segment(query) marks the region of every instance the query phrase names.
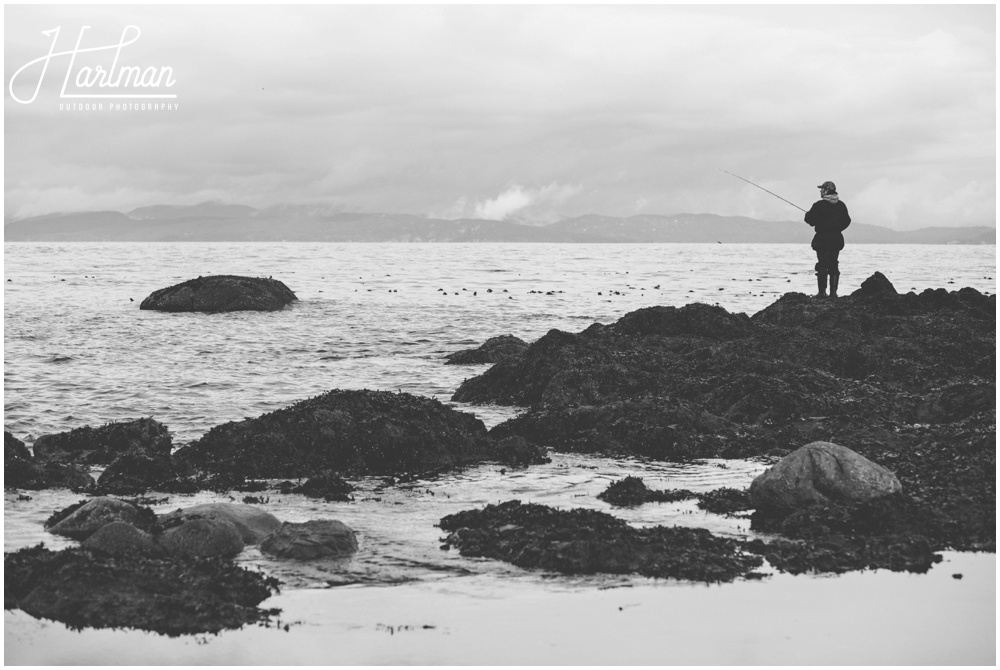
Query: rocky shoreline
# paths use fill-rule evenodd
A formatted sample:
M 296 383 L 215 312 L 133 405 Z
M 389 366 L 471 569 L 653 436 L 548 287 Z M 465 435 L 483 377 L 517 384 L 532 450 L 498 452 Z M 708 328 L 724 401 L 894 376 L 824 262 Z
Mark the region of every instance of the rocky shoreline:
M 736 541 L 686 529 L 634 529 L 609 514 L 582 510 L 558 510 L 513 500 L 441 518 L 445 547 L 530 568 L 567 573 L 628 573 L 708 582 L 757 577 L 762 558 L 781 572 L 840 572 L 870 568 L 926 572 L 943 548 L 995 552 L 995 298 L 971 289 L 900 294 L 878 272 L 851 296 L 825 301 L 790 292 L 751 317 L 702 304 L 640 309 L 608 325 L 594 324 L 578 334 L 554 330 L 532 343 L 497 337 L 479 349 L 449 355 L 448 364 L 492 362 L 494 366 L 458 387 L 454 401 L 522 406 L 526 412 L 487 431 L 481 421 L 438 402 L 403 393 L 335 390 L 255 418 L 216 426 L 199 439 L 177 449 L 164 426 L 149 418 L 39 437 L 32 450 L 5 431 L 5 487 L 22 489 L 67 488 L 96 497 L 210 491 L 293 491 L 328 501 L 350 501 L 350 477 L 384 475 L 387 485 L 489 462 L 520 467 L 547 461 L 546 450 L 621 455 L 680 462 L 709 458 L 792 459 L 805 445 L 831 443 L 886 471 L 897 481 L 869 497 L 838 493 L 837 486 L 823 485 L 819 497 L 777 506 L 751 491 L 721 489 L 696 495 L 686 491 L 649 491 L 640 480 L 618 482 L 600 497 L 613 505 L 657 504 L 695 497 L 703 510 L 747 516 L 766 540 Z M 204 632 L 273 618 L 255 607 L 276 584 L 232 572 L 231 557 L 243 549 L 246 535 L 198 514 L 186 523 L 138 514 L 131 519 L 108 518 L 106 537 L 58 553 L 34 547 L 5 555 L 8 605 L 81 626 L 128 625 L 171 634 L 189 633 L 165 623 L 170 617 L 130 624 L 111 617 L 115 595 L 87 619 L 31 604 L 51 600 L 54 593 L 85 593 L 88 574 L 116 575 L 131 599 L 165 586 L 136 586 L 135 567 L 196 586 L 194 561 L 214 561 L 221 576 L 262 597 L 254 602 L 233 591 L 226 604 L 205 605 L 213 616 L 199 624 Z M 218 539 L 219 555 L 193 557 L 162 538 L 179 527 Z M 292 552 L 297 532 L 317 532 L 341 552 L 351 550 L 344 530 L 327 525 L 323 529 L 287 528 L 270 543 Z M 176 605 L 152 599 L 150 611 L 169 612 Z M 106 468 L 96 482 L 88 472 L 95 464 Z M 229 618 L 235 605 L 246 608 L 242 617 Z M 33 589 L 7 580 L 27 578 Z

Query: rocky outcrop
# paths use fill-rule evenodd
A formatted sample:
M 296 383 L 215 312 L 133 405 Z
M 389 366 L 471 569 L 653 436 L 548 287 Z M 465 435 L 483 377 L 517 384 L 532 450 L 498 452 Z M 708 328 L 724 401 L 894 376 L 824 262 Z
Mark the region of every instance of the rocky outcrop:
M 482 557 L 504 560 L 524 568 L 547 570 L 570 574 L 639 574 L 647 576 L 709 582 L 728 582 L 751 573 L 763 563 L 760 558 L 742 553 L 737 542 L 715 536 L 703 529 L 655 527 L 636 529 L 620 519 L 604 513 L 586 509 L 560 510 L 541 505 L 521 503 L 517 500 L 461 512 L 441 518 L 439 526 L 448 533 L 442 548 L 456 548 L 463 556 Z
M 83 541 L 104 526 L 114 522 L 124 522 L 143 530 L 150 530 L 156 525 L 156 517 L 149 509 L 124 501 L 109 497 L 98 497 L 89 500 L 85 500 L 56 513 L 46 521 L 45 527 L 51 533 Z
M 81 548 L 74 548 L 54 552 L 40 545 L 4 555 L 4 603 L 6 609 L 19 609 L 36 618 L 60 621 L 72 628 L 127 628 L 151 631 L 172 636 L 216 632 L 227 629 L 238 629 L 248 624 L 269 622 L 278 610 L 263 610 L 257 606 L 278 590 L 279 581 L 220 560 L 196 560 L 177 557 L 155 558 L 136 555 L 116 556 Z
M 239 529 L 232 523 L 224 519 L 189 516 L 181 516 L 168 523 L 158 538 L 158 545 L 170 554 L 193 558 L 233 557 L 242 552 L 245 546 Z
M 207 312 L 212 313 L 238 311 L 276 311 L 297 300 L 295 295 L 283 282 L 270 278 L 258 278 L 227 275 L 217 275 L 194 279 L 153 292 L 141 302 L 140 309 L 170 312 Z
M 281 558 L 304 560 L 311 560 L 325 558 L 341 558 L 349 556 L 357 552 L 358 546 L 354 531 L 339 520 L 309 520 L 302 523 L 283 523 L 280 528 L 262 542 L 260 548 L 261 552 Z
M 641 310 L 628 314 L 611 326 L 594 325 L 578 334 L 553 330 L 529 346 L 523 354 L 501 362 L 461 385 L 453 397 L 456 401 L 526 406 L 538 409 L 604 405 L 643 398 L 678 398 L 703 405 L 711 413 L 746 423 L 782 421 L 821 413 L 856 413 L 867 405 L 844 401 L 859 390 L 857 382 L 866 382 L 868 396 L 922 392 L 955 378 L 994 380 L 995 372 L 987 365 L 995 359 L 995 297 L 967 289 L 940 296 L 934 291 L 873 299 L 866 293 L 833 301 L 818 301 L 801 294 L 787 294 L 751 319 L 702 305 Z M 757 398 L 773 399 L 775 395 L 782 412 L 769 414 L 754 407 Z M 893 403 L 900 412 L 913 414 L 916 403 Z
M 996 297 L 969 288 L 898 293 L 886 277 L 877 272 L 849 296 L 823 301 L 798 293 L 788 293 L 750 318 L 704 305 L 638 310 L 609 325 L 594 324 L 577 334 L 552 330 L 521 352 L 463 383 L 454 394 L 455 401 L 523 406 L 529 410 L 491 429 L 492 438 L 524 437 L 529 443 L 562 451 L 635 455 L 673 461 L 707 458 L 783 457 L 813 441 L 841 444 L 894 472 L 910 498 L 929 502 L 951 519 L 943 536 L 933 538 L 932 545 L 991 551 L 995 546 Z M 736 497 L 719 505 L 736 509 L 747 503 Z
M 204 436 L 173 454 L 176 460 L 202 470 L 251 477 L 285 478 L 308 477 L 326 470 L 360 474 L 390 474 L 402 472 L 419 472 L 456 467 L 490 458 L 490 444 L 484 424 L 471 415 L 456 411 L 435 400 L 402 393 L 367 391 L 335 390 L 256 418 L 215 426 Z
M 445 356 L 446 364 L 457 365 L 494 364 L 501 361 L 522 354 L 529 345 L 524 341 L 512 335 L 500 335 L 489 339 L 478 348 L 459 351 Z
M 169 456 L 172 449 L 172 442 L 167 428 L 161 423 L 150 418 L 142 418 L 134 420 L 108 423 L 97 428 L 86 426 L 61 433 L 40 436 L 33 445 L 35 458 L 40 461 L 72 462 L 86 464 L 109 464 L 118 457 L 128 452 L 144 453 L 153 456 Z
M 797 509 L 816 504 L 863 502 L 902 491 L 901 484 L 892 472 L 845 447 L 828 442 L 813 442 L 800 448 L 754 479 L 749 490 L 751 504 L 758 510 L 771 513 L 789 513 Z
M 233 503 L 206 503 L 178 509 L 172 512 L 162 515 L 158 519 L 159 523 L 165 526 L 169 526 L 182 519 L 202 518 L 223 520 L 232 524 L 237 528 L 244 543 L 255 546 L 281 526 L 281 522 L 272 514 L 252 505 Z

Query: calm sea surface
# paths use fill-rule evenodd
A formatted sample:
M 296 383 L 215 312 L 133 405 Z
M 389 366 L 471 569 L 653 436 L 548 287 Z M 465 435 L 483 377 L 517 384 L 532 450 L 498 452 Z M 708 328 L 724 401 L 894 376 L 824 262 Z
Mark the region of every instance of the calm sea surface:
M 149 415 L 167 425 L 178 447 L 220 423 L 259 415 L 334 388 L 398 390 L 436 398 L 493 425 L 517 413 L 518 408 L 468 406 L 448 400 L 463 379 L 481 373 L 487 366 L 444 366 L 441 356 L 508 332 L 529 341 L 554 328 L 577 332 L 594 322 L 609 323 L 640 307 L 705 302 L 752 315 L 788 291 L 814 292 L 813 253 L 800 245 L 571 245 L 6 243 L 4 254 L 4 426 L 30 445 L 38 435 Z M 995 557 L 949 553 L 947 565 L 922 576 L 880 573 L 831 579 L 778 575 L 762 583 L 708 587 L 620 577 L 567 578 L 528 572 L 499 562 L 467 559 L 439 549 L 437 520 L 448 513 L 514 498 L 566 508 L 587 507 L 609 511 L 634 523 L 699 526 L 739 538 L 750 534 L 748 520 L 705 514 L 689 502 L 616 511 L 594 497 L 611 481 L 633 473 L 655 488 L 745 488 L 764 466 L 743 460 L 680 465 L 556 454 L 551 464 L 518 471 L 488 465 L 406 487 L 378 490 L 378 480 L 361 481 L 353 503 L 323 503 L 296 496 L 271 495 L 263 506 L 285 521 L 336 517 L 357 530 L 362 551 L 350 561 L 288 565 L 246 550 L 239 561 L 281 577 L 286 590 L 266 605 L 284 607 L 292 632 L 256 629 L 186 642 L 126 631 L 69 632 L 59 624 L 39 622 L 19 612 L 5 612 L 6 663 L 282 663 L 340 663 L 433 663 L 800 662 L 995 662 Z M 886 275 L 900 291 L 967 287 L 996 292 L 995 246 L 853 245 L 841 256 L 841 293 L 849 293 L 876 270 Z M 278 313 L 166 314 L 138 310 L 140 301 L 155 290 L 210 273 L 270 276 L 285 282 L 300 301 Z M 857 601 L 894 588 L 892 613 L 868 607 L 869 615 L 898 619 L 853 652 L 811 657 L 822 633 L 800 627 L 820 614 L 807 594 L 830 587 L 860 611 Z M 41 523 L 51 512 L 77 500 L 69 491 L 45 491 L 25 501 L 5 491 L 5 551 L 42 542 L 56 548 L 73 544 L 42 532 Z M 706 629 L 674 641 L 673 656 L 653 643 L 622 657 L 609 637 L 633 606 L 684 626 L 703 619 Z M 770 598 L 807 613 L 788 622 L 797 634 L 769 642 L 773 631 L 749 616 L 735 629 L 720 632 L 709 625 L 722 608 L 737 612 L 744 598 Z M 168 498 L 157 511 L 230 497 L 206 493 Z M 643 617 L 628 622 L 629 634 L 662 635 L 659 624 Z M 607 639 L 604 656 L 573 636 L 589 629 L 588 640 Z M 692 610 L 684 616 L 667 613 L 662 603 L 677 598 Z M 497 632 L 514 636 L 507 647 L 486 652 Z M 915 623 L 913 609 L 930 598 L 934 611 Z M 344 655 L 329 658 L 319 639 L 335 644 Z M 577 628 L 564 630 L 548 617 L 575 620 Z M 611 604 L 601 593 L 628 593 Z M 965 571 L 962 582 L 940 572 Z M 729 655 L 719 653 L 719 640 L 727 640 Z

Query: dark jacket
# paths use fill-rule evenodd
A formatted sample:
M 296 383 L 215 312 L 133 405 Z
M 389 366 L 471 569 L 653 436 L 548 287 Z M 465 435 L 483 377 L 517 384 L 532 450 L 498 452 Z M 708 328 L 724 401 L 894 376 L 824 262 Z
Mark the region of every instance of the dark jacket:
M 805 222 L 815 228 L 815 234 L 811 245 L 814 250 L 842 250 L 845 244 L 842 232 L 850 225 L 851 221 L 846 205 L 841 201 L 834 203 L 821 199 L 815 203 L 805 215 Z

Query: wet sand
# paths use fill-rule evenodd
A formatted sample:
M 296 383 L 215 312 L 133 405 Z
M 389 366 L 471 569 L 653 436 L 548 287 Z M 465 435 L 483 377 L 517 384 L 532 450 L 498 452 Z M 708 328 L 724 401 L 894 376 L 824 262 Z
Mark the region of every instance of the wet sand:
M 58 623 L 36 620 L 21 612 L 5 612 L 5 664 L 110 665 L 178 664 L 268 665 L 305 664 L 342 665 L 554 664 L 605 665 L 642 664 L 751 664 L 996 665 L 996 555 L 943 552 L 944 560 L 925 575 L 880 571 L 821 577 L 776 574 L 764 580 L 709 586 L 653 580 L 627 588 L 594 589 L 561 577 L 541 589 L 535 580 L 482 575 L 377 588 L 354 587 L 291 590 L 265 601 L 265 607 L 280 607 L 290 630 L 254 627 L 215 635 L 172 638 L 134 631 L 87 630 L 77 633 Z

